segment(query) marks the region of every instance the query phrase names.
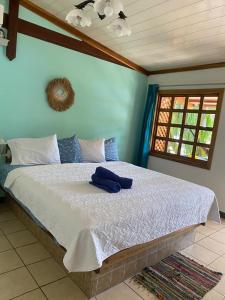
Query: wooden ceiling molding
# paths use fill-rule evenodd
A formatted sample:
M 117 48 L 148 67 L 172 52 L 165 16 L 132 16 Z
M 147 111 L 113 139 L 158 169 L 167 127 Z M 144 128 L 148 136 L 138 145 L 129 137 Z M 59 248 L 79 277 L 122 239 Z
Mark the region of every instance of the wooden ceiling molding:
M 175 68 L 160 70 L 155 71 L 151 71 L 150 70 L 149 75 L 155 75 L 171 73 L 183 72 L 199 70 L 208 69 L 216 68 L 220 68 L 225 67 L 225 62 L 218 62 L 220 63 L 215 63 L 209 64 L 199 65 L 184 67 Z
M 104 59 L 105 56 L 111 57 L 114 63 L 119 63 L 117 64 L 122 65 L 134 70 L 142 73 L 146 75 L 149 75 L 149 71 L 134 63 L 128 59 L 117 53 L 88 36 L 75 28 L 64 21 L 58 18 L 44 9 L 35 4 L 28 0 L 20 0 L 20 4 L 24 7 L 36 14 L 49 21 L 60 28 L 80 39 L 84 42 L 83 43 L 87 44 L 98 51 L 99 52 L 103 54 L 102 59 L 106 60 Z M 92 55 L 90 50 L 90 55 Z

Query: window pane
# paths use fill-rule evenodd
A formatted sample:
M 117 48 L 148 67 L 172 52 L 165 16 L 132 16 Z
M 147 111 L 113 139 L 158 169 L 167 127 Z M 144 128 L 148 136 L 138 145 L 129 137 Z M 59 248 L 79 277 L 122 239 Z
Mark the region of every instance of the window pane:
M 165 148 L 165 140 L 162 140 L 156 139 L 155 144 L 155 150 L 157 151 L 164 152 Z
M 180 138 L 180 136 L 181 128 L 175 127 L 171 127 L 170 130 L 169 136 L 170 138 L 179 140 Z
M 185 128 L 183 134 L 183 139 L 184 141 L 188 141 L 193 142 L 195 138 L 196 131 L 195 129 L 191 129 Z
M 186 108 L 194 110 L 196 110 L 194 109 L 198 110 L 200 106 L 200 99 L 202 98 L 198 97 L 189 97 L 188 100 L 188 107 Z
M 159 117 L 159 123 L 168 123 L 169 119 L 169 112 L 160 112 Z
M 165 126 L 158 126 L 157 129 L 157 136 L 164 137 L 166 137 L 167 133 L 167 129 L 169 129 Z
M 183 113 L 177 112 L 173 112 L 172 114 L 172 118 L 171 123 L 174 124 L 182 124 Z
M 171 154 L 177 154 L 178 150 L 179 144 L 178 142 L 170 142 L 169 140 L 167 148 L 167 152 Z
M 215 114 L 203 114 L 202 113 L 201 118 L 200 126 L 204 127 L 208 127 L 213 128 L 215 119 Z
M 217 97 L 212 97 L 206 96 L 205 98 L 204 96 L 203 106 L 203 110 L 216 110 L 218 97 L 216 96 Z
M 188 125 L 196 126 L 198 118 L 198 113 L 187 113 L 186 116 L 185 124 Z
M 171 105 L 172 97 L 162 97 L 161 100 L 161 108 L 164 109 L 170 109 Z
M 185 101 L 185 97 L 175 97 L 174 102 L 174 109 L 184 109 Z
M 212 135 L 212 131 L 200 130 L 198 136 L 198 142 L 200 143 L 207 144 L 211 144 Z
M 181 149 L 181 153 L 180 153 L 182 156 L 189 157 L 189 158 L 192 157 L 193 147 L 193 145 L 186 144 L 182 144 Z
M 209 152 L 209 148 L 197 146 L 196 149 L 195 155 L 195 159 L 204 160 L 204 161 L 208 161 Z

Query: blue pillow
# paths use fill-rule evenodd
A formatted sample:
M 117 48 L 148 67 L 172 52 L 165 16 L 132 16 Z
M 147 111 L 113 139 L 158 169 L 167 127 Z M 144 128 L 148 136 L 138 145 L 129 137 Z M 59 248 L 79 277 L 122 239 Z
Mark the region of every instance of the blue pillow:
M 80 146 L 77 136 L 75 134 L 73 137 L 60 139 L 58 141 L 58 145 L 60 156 L 61 163 L 79 163 L 81 159 L 80 160 L 81 155 Z
M 105 140 L 105 160 L 108 161 L 119 161 L 118 150 L 116 140 L 116 138 L 112 137 L 114 138 L 112 138 Z

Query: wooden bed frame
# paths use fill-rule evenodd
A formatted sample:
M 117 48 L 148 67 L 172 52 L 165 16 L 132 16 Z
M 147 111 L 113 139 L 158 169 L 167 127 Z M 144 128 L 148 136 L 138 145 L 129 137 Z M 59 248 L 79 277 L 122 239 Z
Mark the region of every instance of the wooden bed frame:
M 144 244 L 138 245 L 119 252 L 106 259 L 100 269 L 89 272 L 80 272 L 68 274 L 71 278 L 89 298 L 94 296 L 133 276 L 142 270 L 144 267 L 153 265 L 166 257 L 193 244 L 197 225 L 195 225 L 178 231 Z M 63 260 L 66 250 L 56 242 L 55 238 L 50 233 L 39 226 L 35 223 L 30 215 L 24 209 L 10 194 L 6 192 L 6 202 L 17 216 L 45 247 L 53 256 L 56 260 L 64 269 Z

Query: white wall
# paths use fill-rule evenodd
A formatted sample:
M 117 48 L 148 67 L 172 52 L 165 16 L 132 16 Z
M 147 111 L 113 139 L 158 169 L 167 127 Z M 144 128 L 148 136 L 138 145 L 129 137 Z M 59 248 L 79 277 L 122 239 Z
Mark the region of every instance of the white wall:
M 156 171 L 184 179 L 203 185 L 207 186 L 215 192 L 219 202 L 219 207 L 221 211 L 225 212 L 225 103 L 223 103 L 222 108 L 219 125 L 215 149 L 214 152 L 211 170 L 207 170 L 171 161 L 154 157 L 150 157 L 149 162 L 149 168 Z M 216 85 L 208 86 L 204 85 L 200 86 L 195 86 L 191 84 L 196 84 L 217 83 L 215 84 L 225 83 L 225 68 L 216 68 L 218 69 L 213 69 L 197 71 L 183 72 L 150 76 L 149 79 L 149 83 L 163 85 L 184 85 L 186 86 L 174 87 L 162 87 L 161 89 L 167 89 L 198 88 L 225 88 L 225 85 Z

